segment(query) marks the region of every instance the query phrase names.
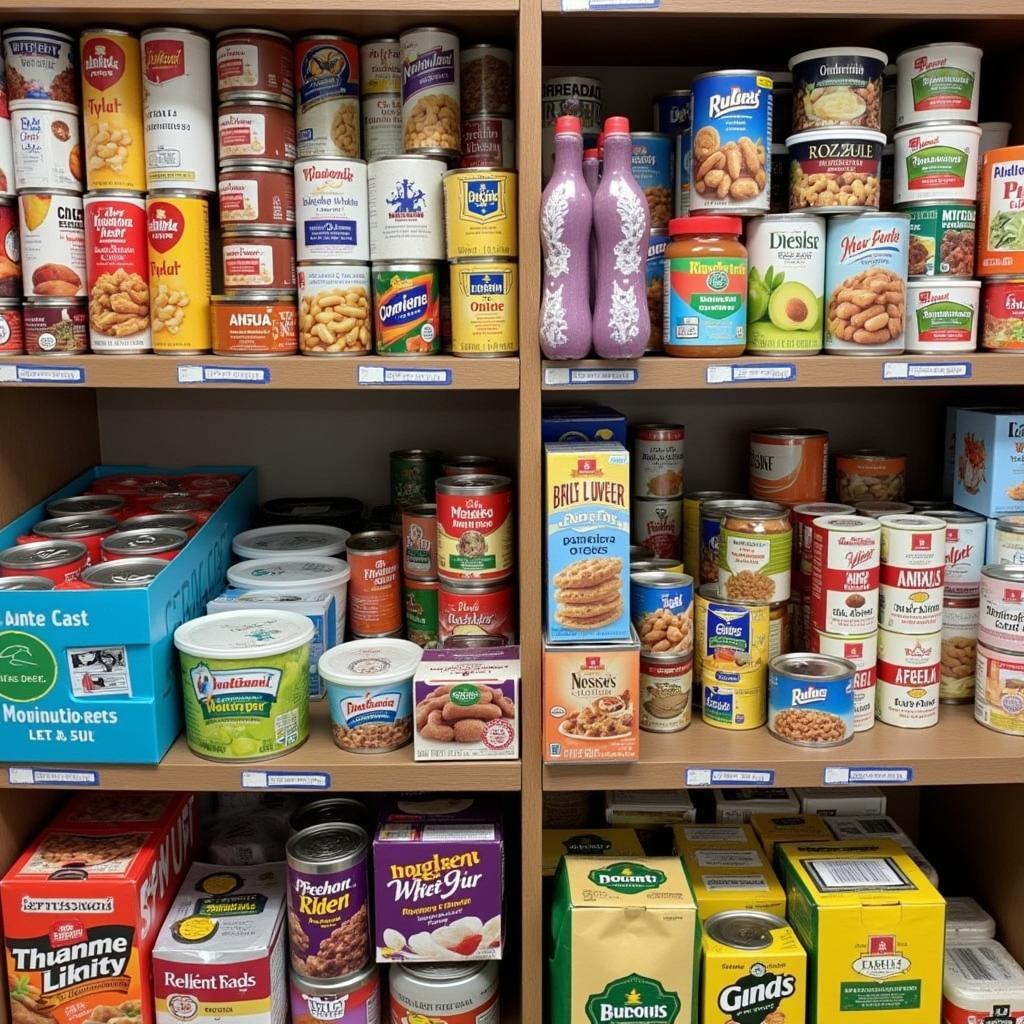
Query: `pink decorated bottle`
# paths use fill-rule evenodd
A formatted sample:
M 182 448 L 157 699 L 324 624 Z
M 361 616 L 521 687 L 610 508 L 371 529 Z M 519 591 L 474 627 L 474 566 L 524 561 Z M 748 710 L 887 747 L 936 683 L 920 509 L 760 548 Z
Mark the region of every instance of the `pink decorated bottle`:
M 605 136 L 601 180 L 592 206 L 597 245 L 597 268 L 592 330 L 594 350 L 602 358 L 636 359 L 643 355 L 649 339 L 650 323 L 646 292 L 646 263 L 650 232 L 650 215 L 646 199 L 631 171 L 632 145 L 627 117 L 610 117 L 605 122 Z
M 596 193 L 600 178 L 600 149 L 596 148 L 585 149 L 583 153 L 583 175 L 591 194 Z M 589 255 L 590 261 L 590 297 L 591 309 L 596 289 L 596 239 L 592 229 L 590 237 Z
M 581 359 L 589 354 L 591 345 L 590 276 L 590 246 L 593 200 L 582 171 L 582 139 L 580 118 L 566 115 L 558 117 L 555 127 L 555 159 L 553 173 L 543 193 L 541 205 L 541 236 L 544 265 L 540 319 L 540 339 L 542 351 L 549 359 Z

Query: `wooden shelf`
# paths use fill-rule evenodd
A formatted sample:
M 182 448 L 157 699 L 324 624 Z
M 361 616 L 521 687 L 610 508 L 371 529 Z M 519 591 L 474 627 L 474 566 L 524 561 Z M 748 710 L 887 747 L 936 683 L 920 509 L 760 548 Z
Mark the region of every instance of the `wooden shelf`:
M 892 17 L 978 19 L 988 17 L 999 18 L 1024 16 L 1024 4 L 1017 0 L 978 0 L 966 6 L 961 0 L 931 0 L 925 5 L 919 0 L 863 0 L 855 5 L 833 5 L 825 11 L 817 0 L 735 0 L 724 8 L 713 0 L 660 0 L 658 7 L 646 10 L 579 12 L 604 16 L 712 16 L 727 21 L 743 17 L 762 15 L 781 20 L 826 16 L 834 20 L 844 18 Z M 541 0 L 544 14 L 562 13 L 563 0 Z
M 245 359 L 204 355 L 174 357 L 150 354 L 117 356 L 80 355 L 66 358 L 43 356 L 0 356 L 0 386 L 82 386 L 100 388 L 238 388 L 314 390 L 358 389 L 409 390 L 516 390 L 519 386 L 519 362 L 518 358 L 468 359 L 442 356 L 412 359 L 383 357 L 339 358 L 295 356 Z
M 991 731 L 976 723 L 972 706 L 942 706 L 939 725 L 925 730 L 900 729 L 879 723 L 842 746 L 820 749 L 795 746 L 777 739 L 764 728 L 748 732 L 729 732 L 696 720 L 684 731 L 671 734 L 641 733 L 641 761 L 632 764 L 548 765 L 543 769 L 545 790 L 653 789 L 685 787 L 687 768 L 737 769 L 741 771 L 774 770 L 774 786 L 822 786 L 826 767 L 912 768 L 912 785 L 1024 783 L 1024 740 Z
M 542 376 L 544 391 L 566 392 L 582 390 L 652 390 L 758 388 L 788 389 L 799 388 L 852 388 L 1005 385 L 1024 385 L 1024 354 L 974 352 L 956 356 L 917 356 L 907 355 L 848 357 L 824 355 L 790 358 L 739 357 L 731 360 L 649 356 L 639 360 L 543 361 Z

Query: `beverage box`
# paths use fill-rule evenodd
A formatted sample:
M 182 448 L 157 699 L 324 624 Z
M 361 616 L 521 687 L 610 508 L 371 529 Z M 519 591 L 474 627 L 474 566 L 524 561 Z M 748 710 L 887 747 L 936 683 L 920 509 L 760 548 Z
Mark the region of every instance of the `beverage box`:
M 223 590 L 233 536 L 249 526 L 256 502 L 256 472 L 249 467 L 196 467 L 177 469 L 111 466 L 89 469 L 0 530 L 0 550 L 8 547 L 46 516 L 45 507 L 52 499 L 82 494 L 103 477 L 129 472 L 150 474 L 227 473 L 239 475 L 239 481 L 182 550 L 147 587 L 118 589 L 74 588 L 44 591 L 4 591 L 0 621 L 0 649 L 21 649 L 28 666 L 15 666 L 9 659 L 0 671 L 0 764 L 157 764 L 182 729 L 182 701 L 173 632 L 181 622 L 204 614 L 207 602 Z M 98 656 L 119 667 L 102 689 L 84 684 Z M 32 784 L 32 770 L 11 769 L 11 781 Z
M 144 1024 L 154 1024 L 151 953 L 164 917 L 191 862 L 198 839 L 199 814 L 195 794 L 175 794 L 153 827 L 145 827 L 136 821 L 93 825 L 51 824 L 34 840 L 0 882 L 0 906 L 4 923 L 8 983 L 45 1001 L 46 1019 L 56 1024 L 69 1024 L 125 1018 Z
M 608 406 L 549 406 L 542 410 L 542 442 L 568 442 L 615 441 L 625 445 L 627 441 L 627 418 Z
M 960 408 L 957 413 L 953 500 L 957 505 L 988 517 L 995 517 L 1024 511 L 1024 411 L 998 408 Z

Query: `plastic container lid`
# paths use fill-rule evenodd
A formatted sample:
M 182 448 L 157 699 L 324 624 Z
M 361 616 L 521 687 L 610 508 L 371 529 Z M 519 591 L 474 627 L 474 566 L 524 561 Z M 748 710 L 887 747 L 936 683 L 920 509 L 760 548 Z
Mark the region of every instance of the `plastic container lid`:
M 885 52 L 876 49 L 852 45 L 848 46 L 818 48 L 800 52 L 789 59 L 788 64 L 789 69 L 793 69 L 797 65 L 804 62 L 830 56 L 857 57 L 873 59 L 887 66 L 888 56 Z
M 605 119 L 603 134 L 606 136 L 610 134 L 629 134 L 630 130 L 630 124 L 628 118 L 620 116 L 612 116 Z M 599 136 L 599 145 L 601 144 L 601 140 Z
M 742 233 L 743 225 L 741 218 L 721 215 L 710 215 L 708 216 L 690 216 L 671 219 L 669 223 L 669 235 L 675 235 L 721 234 L 728 235 L 738 235 Z
M 408 640 L 367 638 L 356 640 L 337 646 L 325 652 L 319 660 L 318 671 L 321 679 L 329 682 L 360 687 L 367 687 L 391 684 L 412 678 L 422 658 L 422 648 Z
M 228 581 L 234 586 L 246 589 L 281 589 L 285 587 L 306 586 L 319 589 L 335 587 L 347 582 L 352 574 L 347 562 L 339 558 L 327 557 L 283 556 L 281 557 L 246 560 L 230 567 L 227 572 Z
M 233 552 L 242 559 L 259 559 L 278 554 L 328 557 L 340 555 L 344 550 L 351 532 L 337 527 L 315 524 L 300 524 L 295 526 L 283 525 L 260 527 L 243 532 L 235 536 L 232 545 Z
M 572 134 L 579 135 L 582 133 L 580 117 L 572 115 L 561 115 L 556 118 L 555 129 L 555 134 Z
M 1013 1020 L 1024 1001 L 1024 970 L 1001 944 L 991 939 L 966 939 L 946 941 L 943 986 L 943 997 L 959 1010 L 989 1012 L 994 1004 L 1006 1004 L 1013 1008 Z
M 954 935 L 957 940 L 981 938 L 994 938 L 996 930 L 994 920 L 974 898 L 961 896 L 946 897 L 947 914 L 946 919 L 946 933 L 952 939 Z
M 187 621 L 175 630 L 174 641 L 178 650 L 191 656 L 227 659 L 236 657 L 269 656 L 287 653 L 310 641 L 315 633 L 312 621 L 306 616 L 286 611 L 239 610 L 214 614 Z

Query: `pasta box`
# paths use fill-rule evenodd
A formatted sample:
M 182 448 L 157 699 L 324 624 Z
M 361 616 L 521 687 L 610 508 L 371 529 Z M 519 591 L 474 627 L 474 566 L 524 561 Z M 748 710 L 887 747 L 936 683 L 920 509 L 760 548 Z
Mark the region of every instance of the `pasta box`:
M 206 473 L 231 474 L 239 478 L 203 525 L 148 586 L 104 589 L 5 590 L 0 638 L 0 763 L 29 764 L 158 764 L 182 728 L 182 705 L 173 632 L 180 623 L 205 613 L 207 602 L 222 590 L 234 535 L 249 526 L 255 506 L 256 473 L 247 467 L 202 467 L 157 471 L 148 467 L 99 467 L 88 470 L 0 530 L 0 550 L 11 546 L 45 516 L 48 501 L 117 486 L 103 481 L 130 473 L 161 474 Z
M 961 408 L 956 415 L 956 440 L 954 462 L 953 496 L 954 504 L 989 517 L 1024 511 L 1024 411 L 992 408 Z

